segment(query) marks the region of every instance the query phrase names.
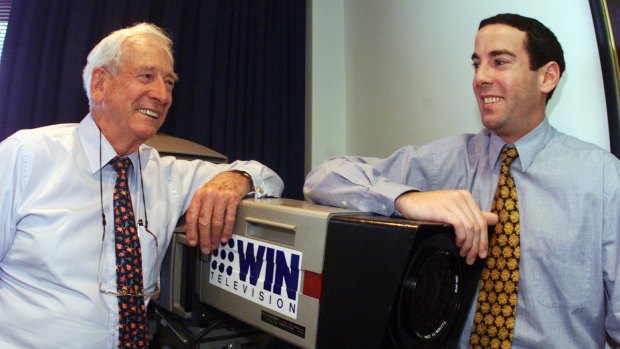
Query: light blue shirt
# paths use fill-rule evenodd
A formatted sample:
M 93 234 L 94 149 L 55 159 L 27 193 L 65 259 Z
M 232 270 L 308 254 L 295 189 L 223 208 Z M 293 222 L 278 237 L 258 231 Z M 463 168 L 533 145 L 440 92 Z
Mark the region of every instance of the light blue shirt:
M 611 154 L 595 146 L 558 132 L 545 120 L 537 128 L 516 142 L 519 155 L 511 167 L 519 198 L 521 233 L 521 253 L 519 289 L 513 345 L 514 349 L 551 348 L 604 348 L 607 334 L 620 343 L 620 287 L 615 287 L 620 271 L 619 235 L 620 231 L 620 162 Z M 424 191 L 447 189 L 464 189 L 470 191 L 482 210 L 490 210 L 493 195 L 498 181 L 500 152 L 504 144 L 503 140 L 487 129 L 476 135 L 466 135 L 439 140 L 424 146 L 402 148 L 386 159 L 354 157 L 344 157 L 333 159 L 314 169 L 307 178 L 303 192 L 310 201 L 388 215 L 394 214 L 394 201 L 400 194 L 413 189 Z M 461 337 L 460 348 L 467 348 L 475 309 L 475 301 Z
M 101 138 L 101 161 L 100 156 L 100 133 L 89 114 L 80 124 L 65 124 L 18 132 L 0 143 L 0 270 L 0 348 L 116 348 L 118 335 L 117 298 L 100 293 L 98 283 L 98 265 L 103 233 L 101 213 L 102 200 L 107 222 L 101 277 L 103 288 L 113 288 L 116 278 L 113 245 L 113 227 L 112 192 L 117 175 L 108 162 L 117 155 L 105 137 Z M 145 288 L 148 293 L 155 288 L 158 272 L 178 219 L 187 209 L 194 192 L 211 178 L 222 171 L 241 170 L 251 174 L 258 196 L 279 196 L 283 187 L 281 179 L 271 170 L 254 161 L 216 165 L 201 161 L 187 161 L 161 156 L 153 149 L 143 144 L 140 149 L 146 207 L 149 229 L 156 237 L 159 245 L 158 250 L 153 238 L 140 225 L 139 230 L 142 252 Z M 138 152 L 129 155 L 133 165 L 128 176 L 137 223 L 145 218 L 139 167 Z M 102 177 L 103 195 L 100 195 L 100 168 Z

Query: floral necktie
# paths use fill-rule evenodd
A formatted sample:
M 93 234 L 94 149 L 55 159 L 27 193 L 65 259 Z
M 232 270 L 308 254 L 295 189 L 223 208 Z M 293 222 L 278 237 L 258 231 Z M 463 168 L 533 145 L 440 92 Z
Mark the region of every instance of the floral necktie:
M 119 324 L 119 348 L 148 348 L 146 311 L 143 296 L 133 296 L 143 293 L 142 262 L 140 242 L 137 231 L 128 183 L 127 174 L 132 162 L 127 158 L 115 157 L 111 163 L 118 175 L 113 193 L 115 245 L 117 281 Z
M 520 229 L 517 193 L 514 181 L 510 171 L 510 164 L 519 156 L 515 147 L 504 146 L 501 156 L 501 169 L 498 185 L 493 202 L 492 212 L 497 213 L 500 218 L 490 242 L 490 252 L 481 276 L 480 288 L 476 311 L 470 339 L 470 348 L 496 348 L 509 349 L 512 345 L 512 338 L 515 322 L 519 274 L 520 246 Z

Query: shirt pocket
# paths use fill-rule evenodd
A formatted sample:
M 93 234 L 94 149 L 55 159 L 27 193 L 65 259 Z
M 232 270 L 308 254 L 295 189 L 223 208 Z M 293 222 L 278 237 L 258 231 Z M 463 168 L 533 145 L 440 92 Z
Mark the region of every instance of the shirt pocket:
M 533 296 L 536 302 L 546 306 L 559 307 L 575 307 L 592 300 L 594 296 L 592 285 L 597 281 L 593 279 L 597 274 L 592 270 L 593 260 L 593 242 L 589 238 L 588 230 L 570 229 L 551 224 L 551 228 L 544 230 L 539 229 L 536 233 L 543 235 L 534 240 L 533 253 L 524 257 L 533 262 L 530 269 L 534 273 L 534 277 L 529 279 L 534 281 L 533 290 Z M 526 277 L 527 269 L 522 272 L 522 277 Z M 558 230 L 552 232 L 553 226 Z
M 159 269 L 157 261 L 158 259 L 158 254 L 160 253 L 159 246 L 160 243 L 154 234 L 150 233 L 143 225 L 138 225 L 138 229 L 142 258 L 143 281 L 144 289 L 144 293 L 151 294 L 157 290 L 159 286 Z

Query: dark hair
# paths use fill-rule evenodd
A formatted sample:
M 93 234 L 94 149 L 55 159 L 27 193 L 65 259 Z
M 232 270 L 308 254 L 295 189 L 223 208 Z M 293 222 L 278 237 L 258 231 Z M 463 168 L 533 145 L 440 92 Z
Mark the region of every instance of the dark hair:
M 481 21 L 478 30 L 488 25 L 495 24 L 504 24 L 525 32 L 526 36 L 525 48 L 528 53 L 530 61 L 530 70 L 536 70 L 549 62 L 554 61 L 560 66 L 560 77 L 565 69 L 565 63 L 563 50 L 559 42 L 553 32 L 536 19 L 530 18 L 515 14 L 499 14 Z M 554 93 L 553 89 L 547 96 L 547 102 Z

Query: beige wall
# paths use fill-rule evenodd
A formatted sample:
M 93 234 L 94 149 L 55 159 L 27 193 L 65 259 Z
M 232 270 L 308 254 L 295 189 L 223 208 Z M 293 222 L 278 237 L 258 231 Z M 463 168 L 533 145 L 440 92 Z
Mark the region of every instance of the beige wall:
M 321 161 L 337 154 L 343 154 L 346 150 L 346 106 L 344 25 L 343 0 L 325 0 L 317 1 L 309 0 L 308 4 L 307 71 L 306 106 L 307 110 L 306 135 L 306 172 Z

